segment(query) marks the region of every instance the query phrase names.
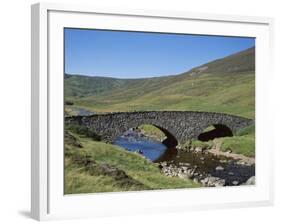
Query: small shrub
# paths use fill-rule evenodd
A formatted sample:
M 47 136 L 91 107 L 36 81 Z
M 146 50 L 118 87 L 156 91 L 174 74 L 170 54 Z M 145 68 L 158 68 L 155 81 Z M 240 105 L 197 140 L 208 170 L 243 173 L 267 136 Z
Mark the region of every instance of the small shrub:
M 97 141 L 101 141 L 101 136 L 100 136 L 96 133 L 94 132 L 93 128 L 88 128 L 87 126 L 81 125 L 67 124 L 65 127 L 65 129 L 69 130 L 81 135 L 85 135 L 84 136 L 92 138 L 92 139 Z
M 95 133 L 93 129 L 94 128 L 89 128 L 87 134 L 86 135 L 87 137 L 91 137 L 93 139 L 97 141 L 101 141 L 101 136 Z
M 70 106 L 75 104 L 71 101 L 65 101 L 65 105 L 70 105 Z

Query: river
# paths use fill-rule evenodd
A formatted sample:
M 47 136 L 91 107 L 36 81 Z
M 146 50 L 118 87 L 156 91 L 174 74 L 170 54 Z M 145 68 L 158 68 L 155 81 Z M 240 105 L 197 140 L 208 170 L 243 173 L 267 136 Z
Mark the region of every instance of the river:
M 167 164 L 180 170 L 184 166 L 188 165 L 192 169 L 196 168 L 196 179 L 202 179 L 208 176 L 219 178 L 224 180 L 225 184 L 223 185 L 239 185 L 246 182 L 250 177 L 255 176 L 255 166 L 247 164 L 242 164 L 235 160 L 231 158 L 222 156 L 216 156 L 210 153 L 202 153 L 186 152 L 179 150 L 176 148 L 168 148 L 160 142 L 143 135 L 141 133 L 130 130 L 125 133 L 113 143 L 124 148 L 129 151 L 137 152 L 141 154 L 145 157 L 153 162 L 156 162 L 162 164 Z M 168 167 L 164 167 L 165 169 Z

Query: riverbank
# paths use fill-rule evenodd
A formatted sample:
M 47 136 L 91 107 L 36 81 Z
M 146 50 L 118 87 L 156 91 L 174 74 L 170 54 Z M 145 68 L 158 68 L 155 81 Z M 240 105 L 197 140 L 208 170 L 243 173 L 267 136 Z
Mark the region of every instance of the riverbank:
M 187 188 L 200 187 L 200 184 L 197 184 L 189 179 L 181 179 L 178 177 L 169 177 L 163 174 L 156 163 L 150 161 L 137 153 L 130 152 L 118 146 L 94 140 L 89 137 L 68 131 L 66 131 L 65 138 L 65 190 L 66 194 L 86 193 L 109 192 L 134 191 L 147 190 L 166 189 Z
M 243 164 L 250 165 L 254 165 L 255 163 L 255 157 L 251 157 L 240 154 L 233 152 L 230 147 L 227 151 L 222 149 L 222 145 L 224 138 L 220 138 L 222 139 L 214 139 L 213 141 L 207 142 L 203 142 L 197 143 L 200 141 L 195 141 L 195 143 L 190 143 L 189 146 L 179 146 L 178 149 L 182 151 L 187 151 L 202 154 L 211 154 L 215 156 L 220 156 L 228 158 L 238 162 L 238 163 Z
M 197 140 L 193 140 L 189 141 L 184 144 L 177 145 L 177 149 L 181 151 L 191 151 L 197 153 L 210 153 L 216 156 L 222 156 L 238 161 L 242 164 L 255 165 L 255 126 L 251 125 L 239 131 L 235 136 L 231 137 L 225 137 L 217 138 L 205 142 Z M 151 138 L 160 141 L 164 141 L 165 137 L 161 131 L 155 127 L 151 125 L 143 125 L 138 128 L 140 133 Z
M 234 153 L 229 151 L 225 152 L 221 151 L 219 147 L 214 147 L 209 150 L 208 149 L 208 153 L 211 153 L 216 156 L 223 156 L 234 159 L 234 160 L 238 160 L 240 164 L 244 164 L 253 165 L 255 164 L 255 157 L 248 157 L 241 154 Z
M 254 127 L 250 126 L 236 134 L 238 136 L 218 138 L 205 142 L 197 140 L 193 140 L 177 146 L 177 153 L 172 155 L 169 151 L 157 161 L 163 173 L 168 176 L 177 177 L 184 179 L 192 179 L 195 183 L 199 183 L 203 186 L 210 187 L 224 186 L 249 185 L 255 184 L 255 158 L 245 155 L 254 155 Z M 163 136 L 160 135 L 154 127 L 145 126 L 140 128 L 140 133 L 146 135 L 159 141 L 163 140 Z M 241 152 L 240 154 L 235 152 Z
M 99 141 L 100 138 L 86 128 L 70 126 L 66 126 L 65 139 L 65 190 L 66 194 L 104 192 L 130 191 L 185 188 L 198 187 L 203 186 L 207 187 L 230 186 L 249 184 L 254 184 L 255 168 L 254 160 L 229 151 L 225 152 L 220 150 L 220 146 L 217 139 L 209 142 L 202 142 L 194 141 L 184 145 L 179 145 L 178 148 L 168 148 L 163 155 L 160 155 L 158 161 L 153 161 L 149 156 L 145 154 L 145 144 L 151 144 L 150 139 L 155 139 L 155 137 L 149 136 L 140 129 L 134 130 L 130 130 L 120 137 L 130 143 L 127 148 Z M 147 151 L 151 153 L 156 150 L 158 155 L 158 147 L 154 146 Z M 137 150 L 133 150 L 128 148 L 137 143 Z M 141 149 L 143 150 L 141 154 L 139 153 Z M 161 142 L 157 143 L 163 146 Z

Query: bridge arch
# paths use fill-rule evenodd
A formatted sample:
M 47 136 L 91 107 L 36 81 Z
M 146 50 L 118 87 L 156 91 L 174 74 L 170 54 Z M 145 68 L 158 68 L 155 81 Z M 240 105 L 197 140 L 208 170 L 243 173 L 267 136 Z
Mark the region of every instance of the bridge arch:
M 151 124 L 160 130 L 164 133 L 166 137 L 162 142 L 162 143 L 168 147 L 176 147 L 178 145 L 178 141 L 174 135 L 168 130 L 164 128 L 154 124 Z
M 165 137 L 162 141 L 163 144 L 169 148 L 175 147 L 178 145 L 178 141 L 177 139 L 172 132 L 167 129 L 152 122 L 141 122 L 135 125 L 127 125 L 119 129 L 119 131 L 113 136 L 112 137 L 112 141 L 114 141 L 119 137 L 121 136 L 129 130 L 133 130 L 138 128 L 143 125 L 149 125 L 153 126 L 163 133 L 165 136 Z
M 233 131 L 227 125 L 223 124 L 213 124 L 211 125 L 210 125 L 206 128 L 203 131 L 203 132 L 198 135 L 197 139 L 201 141 L 207 141 L 215 139 L 213 138 L 228 137 L 232 137 L 233 135 Z

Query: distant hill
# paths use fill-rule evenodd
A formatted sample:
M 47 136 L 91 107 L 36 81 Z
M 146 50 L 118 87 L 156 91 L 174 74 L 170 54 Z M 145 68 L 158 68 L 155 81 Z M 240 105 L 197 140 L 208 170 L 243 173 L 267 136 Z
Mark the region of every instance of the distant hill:
M 95 77 L 65 74 L 65 96 L 67 100 L 74 102 L 74 106 L 69 106 L 66 108 L 70 114 L 73 107 L 78 107 L 99 113 L 117 111 L 152 110 L 189 110 L 206 111 L 223 112 L 247 117 L 254 118 L 255 104 L 255 49 L 251 48 L 232 55 L 205 64 L 178 75 L 139 79 L 121 79 L 101 77 Z
M 205 64 L 191 70 L 191 73 L 195 74 L 198 73 L 211 73 L 216 74 L 220 73 L 227 74 L 233 74 L 237 73 L 255 71 L 255 48 L 253 47 L 248 49 L 231 55 Z
M 117 88 L 123 85 L 125 81 L 121 79 L 108 78 L 104 77 L 95 77 L 76 75 L 72 75 L 66 74 L 65 79 L 65 92 L 66 96 L 72 96 L 76 97 L 76 96 L 80 97 L 99 94 L 99 93 Z

